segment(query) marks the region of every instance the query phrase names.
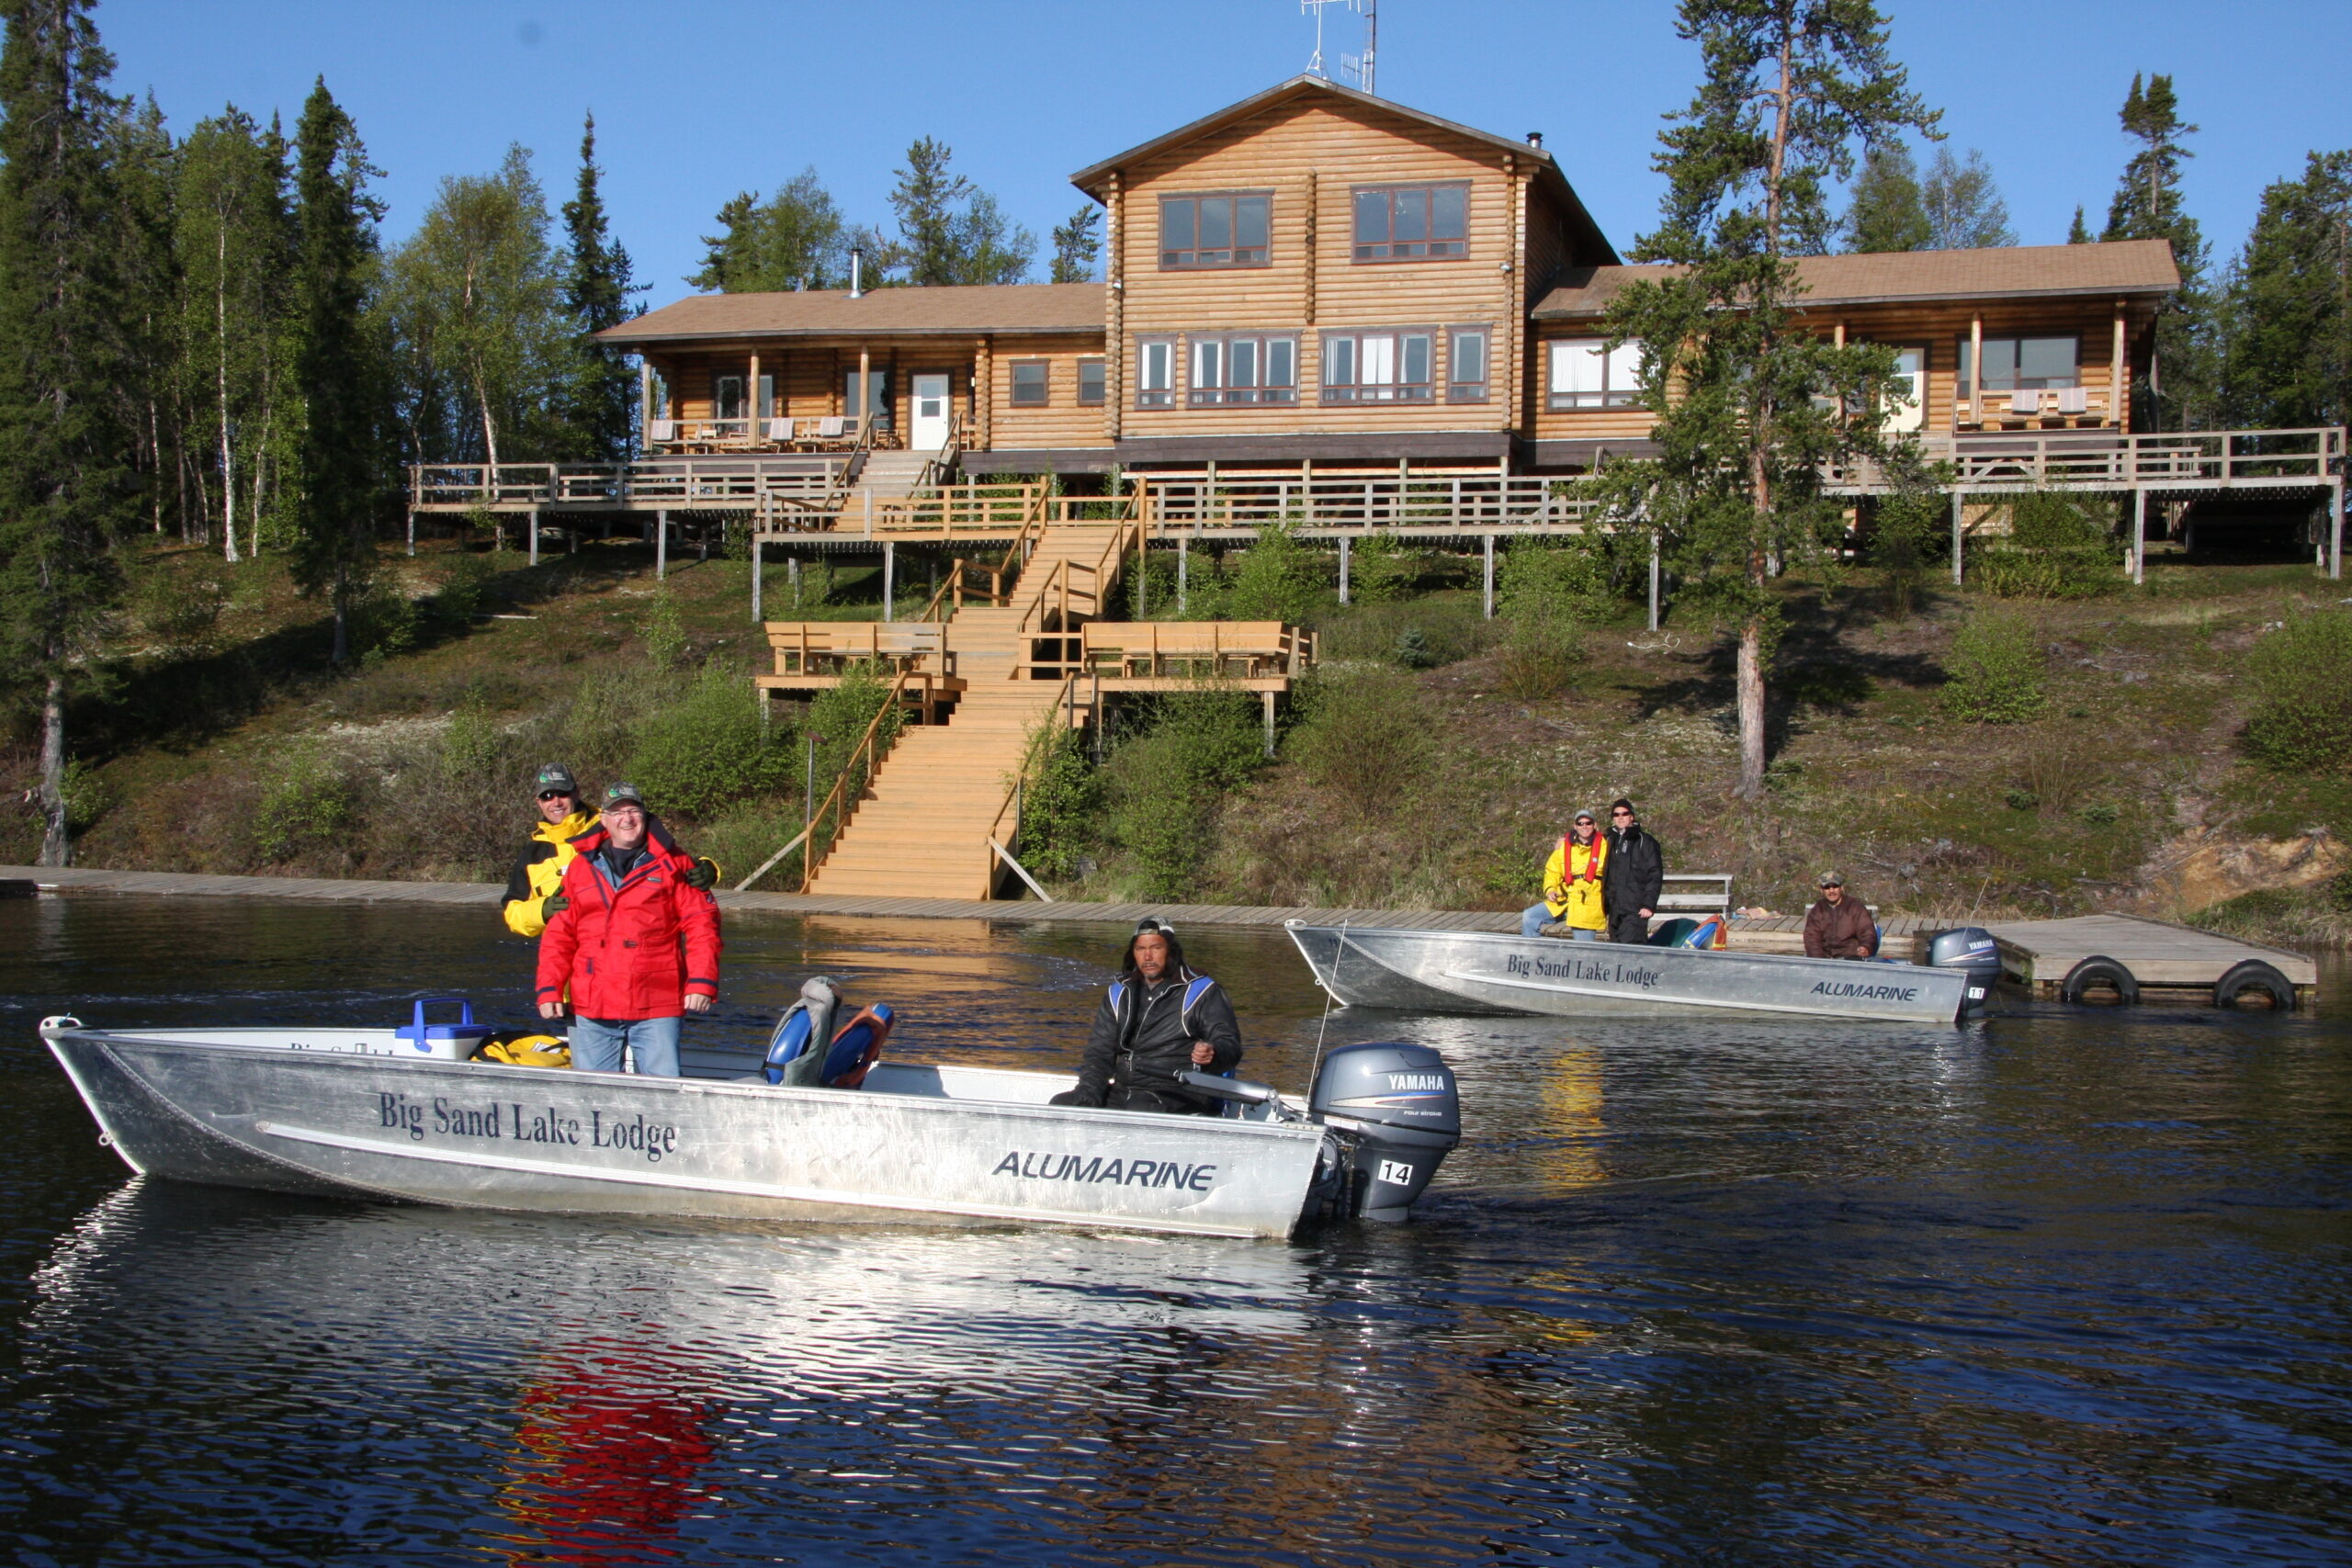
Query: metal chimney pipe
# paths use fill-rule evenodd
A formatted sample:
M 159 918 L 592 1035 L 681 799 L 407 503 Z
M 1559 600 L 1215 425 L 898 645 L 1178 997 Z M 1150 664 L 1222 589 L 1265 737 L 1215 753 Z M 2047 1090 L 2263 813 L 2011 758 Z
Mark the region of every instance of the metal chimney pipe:
M 862 298 L 862 247 L 852 246 L 852 276 L 849 297 L 854 299 Z

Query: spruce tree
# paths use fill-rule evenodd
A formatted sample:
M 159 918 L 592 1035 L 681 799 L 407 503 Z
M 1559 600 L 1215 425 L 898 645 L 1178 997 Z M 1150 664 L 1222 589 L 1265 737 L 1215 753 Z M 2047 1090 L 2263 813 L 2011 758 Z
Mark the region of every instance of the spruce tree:
M 890 198 L 899 223 L 899 264 L 904 267 L 906 282 L 917 286 L 1016 284 L 1024 278 L 1035 243 L 1034 234 L 1006 220 L 994 197 L 951 170 L 952 148 L 927 136 L 911 144 Z
M 2199 224 L 2187 212 L 2180 187 L 2181 164 L 2192 155 L 2182 141 L 2199 128 L 2181 120 L 2172 78 L 2164 74 L 2135 75 L 2119 117 L 2124 132 L 2142 145 L 2128 162 L 2111 203 L 2102 241 L 2161 239 L 2170 243 L 2182 288 L 2159 308 L 2154 325 L 2154 376 L 2135 378 L 2136 423 L 2143 427 L 2188 429 L 2203 423 L 2214 411 L 2213 301 L 2204 276 L 2208 254 Z
M 1102 209 L 1090 202 L 1080 207 L 1067 222 L 1053 229 L 1051 235 L 1054 252 L 1048 280 L 1057 283 L 1092 281 L 1100 255 Z
M 850 230 L 814 167 L 810 166 L 763 202 L 755 191 L 740 193 L 718 212 L 720 233 L 702 236 L 706 250 L 704 266 L 686 281 L 696 288 L 732 292 L 840 288 L 849 282 Z
M 1869 149 L 1855 184 L 1844 226 L 1849 251 L 1859 253 L 1908 252 L 1930 247 L 1931 231 L 1912 154 L 1899 141 L 1891 141 Z
M 330 95 L 321 77 L 307 101 L 295 135 L 298 251 L 294 279 L 297 328 L 293 377 L 303 404 L 298 526 L 290 561 L 295 583 L 304 593 L 326 592 L 333 610 L 332 661 L 340 667 L 350 660 L 350 611 L 371 580 L 375 558 L 374 528 L 379 495 L 379 377 L 373 341 L 363 321 L 379 209 L 366 189 L 372 170 L 351 119 Z
M 67 701 L 121 586 L 112 543 L 137 515 L 137 438 L 122 391 L 137 384 L 138 351 L 125 325 L 131 303 L 118 263 L 127 215 L 108 159 L 126 106 L 105 90 L 112 64 L 89 16 L 92 0 L 0 0 L 6 43 L 0 50 L 0 627 L 14 674 L 30 687 L 40 708 L 40 804 L 44 824 L 41 864 L 68 864 L 71 850 L 65 786 Z
M 1982 153 L 1971 149 L 1963 159 L 1955 159 L 1948 148 L 1940 148 L 1922 186 L 1922 204 L 1929 231 L 1927 249 L 1944 250 L 2008 247 L 2018 243 L 2007 210 Z
M 2310 154 L 2301 178 L 2277 182 L 2266 189 L 2256 221 L 2227 288 L 2222 380 L 2228 418 L 2234 423 L 2260 427 L 2304 427 L 2352 423 L 2352 151 Z
M 571 442 L 593 461 L 620 463 L 631 457 L 636 400 L 634 378 L 620 359 L 593 336 L 630 318 L 630 297 L 639 291 L 627 250 L 611 234 L 600 190 L 601 171 L 594 162 L 594 126 L 592 113 L 585 119 L 575 197 L 561 209 L 568 240 L 561 298 L 575 335 L 576 364 L 563 397 L 565 431 Z
M 2085 244 L 2093 243 L 2093 238 L 2086 223 L 2084 207 L 2080 203 L 2075 208 L 2066 243 L 2072 244 Z
M 1642 344 L 1642 389 L 1656 416 L 1657 458 L 1612 466 L 1596 486 L 1654 531 L 1666 564 L 1683 583 L 1680 601 L 1734 631 L 1740 759 L 1736 795 L 1760 798 L 1766 765 L 1766 673 L 1781 622 L 1770 579 L 1781 566 L 1816 556 L 1844 533 L 1844 505 L 1821 493 L 1826 464 L 1884 454 L 1888 443 L 1877 418 L 1849 418 L 1846 410 L 1879 410 L 1895 389 L 1894 351 L 1858 342 L 1838 347 L 1801 318 L 1802 288 L 1794 261 L 1826 228 L 1826 190 L 1851 174 L 1854 149 L 1909 130 L 1933 136 L 1937 124 L 1888 52 L 1886 27 L 1870 0 L 1682 0 L 1677 30 L 1701 46 L 1705 73 L 1690 109 L 1671 118 L 1657 164 L 1669 183 L 1658 228 L 1640 240 L 1634 259 L 1676 264 L 1676 273 L 1625 288 L 1608 320 L 1613 339 Z

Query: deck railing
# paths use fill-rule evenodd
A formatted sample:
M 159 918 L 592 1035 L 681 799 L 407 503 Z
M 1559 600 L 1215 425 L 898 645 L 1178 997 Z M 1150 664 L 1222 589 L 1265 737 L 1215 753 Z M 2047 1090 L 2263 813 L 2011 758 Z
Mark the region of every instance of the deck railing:
M 700 504 L 759 507 L 770 502 L 808 504 L 821 502 L 852 461 L 851 456 L 804 456 L 667 457 L 632 464 L 440 464 L 411 466 L 409 504 L 418 509 L 481 506 L 690 507 Z
M 1920 443 L 1924 455 L 1952 465 L 1954 488 L 1963 491 L 2024 491 L 2041 488 L 2119 491 L 2130 489 L 2324 486 L 2343 471 L 2346 434 L 2341 426 L 2295 429 L 2122 434 L 2104 432 L 2032 432 L 1931 438 Z M 1863 462 L 1836 467 L 1826 477 L 1833 492 L 1863 493 L 1884 488 L 1885 478 L 1876 464 Z
M 1599 503 L 1574 493 L 1574 485 L 1559 478 L 1494 473 L 1423 476 L 1384 471 L 1310 475 L 1154 475 L 1158 523 L 1161 527 L 1252 528 L 1278 523 L 1306 528 L 1330 527 L 1378 529 L 1510 527 L 1580 524 L 1599 509 Z

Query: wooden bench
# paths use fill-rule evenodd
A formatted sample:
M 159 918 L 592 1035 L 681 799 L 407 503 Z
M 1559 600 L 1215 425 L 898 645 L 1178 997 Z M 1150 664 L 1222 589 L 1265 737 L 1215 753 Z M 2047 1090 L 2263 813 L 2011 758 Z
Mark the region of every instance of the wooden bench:
M 1189 676 L 1256 678 L 1299 675 L 1314 660 L 1314 634 L 1276 622 L 1089 622 L 1080 629 L 1080 668 L 1119 677 Z
M 954 660 L 948 649 L 945 624 L 935 622 L 768 622 L 763 626 L 775 660 L 775 674 L 781 676 L 838 675 L 846 664 L 866 660 L 895 670 L 903 665 L 933 660 L 934 674 L 954 674 Z

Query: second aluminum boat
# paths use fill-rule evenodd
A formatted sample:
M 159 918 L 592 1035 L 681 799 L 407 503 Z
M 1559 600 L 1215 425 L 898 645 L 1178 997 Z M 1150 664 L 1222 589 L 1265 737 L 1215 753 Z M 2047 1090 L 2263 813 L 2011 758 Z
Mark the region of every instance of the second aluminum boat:
M 1419 1011 L 1582 1016 L 1657 1016 L 1690 1010 L 1806 1016 L 1867 1021 L 1956 1024 L 1971 1003 L 1971 976 L 1966 970 L 1732 952 L 1587 942 L 1453 931 L 1313 926 L 1293 920 L 1285 926 L 1322 987 L 1342 1004 Z

